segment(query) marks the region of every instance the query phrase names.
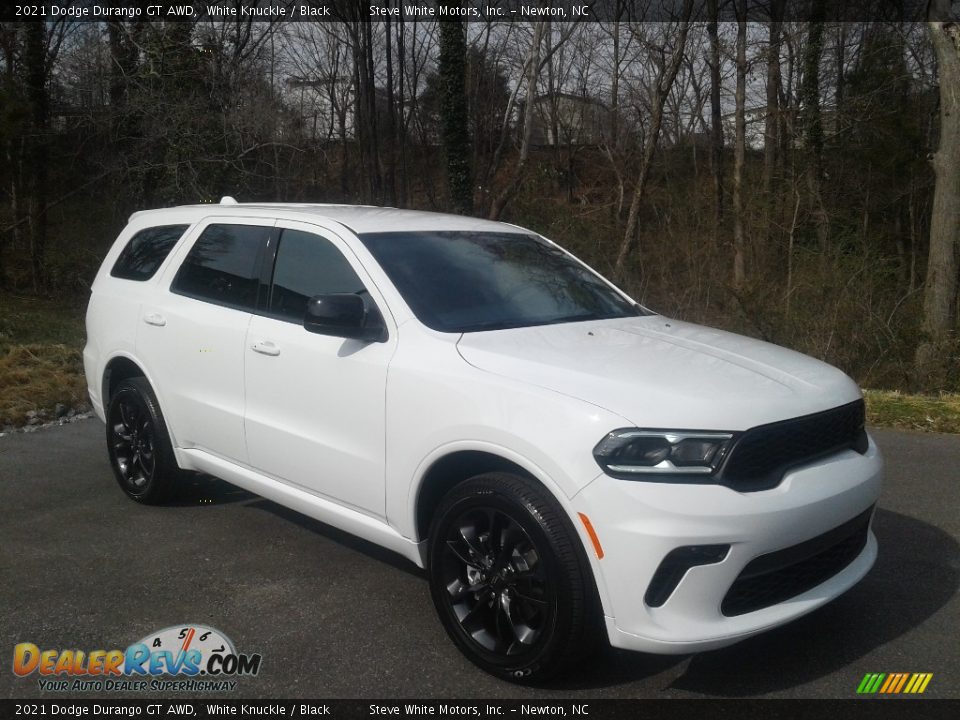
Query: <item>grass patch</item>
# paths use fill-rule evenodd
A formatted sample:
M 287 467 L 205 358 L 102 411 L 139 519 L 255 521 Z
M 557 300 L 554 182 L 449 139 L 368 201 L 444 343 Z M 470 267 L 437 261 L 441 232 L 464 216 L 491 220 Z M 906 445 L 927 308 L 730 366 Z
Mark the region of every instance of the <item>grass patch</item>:
M 960 394 L 950 394 L 944 393 L 938 396 L 910 395 L 896 391 L 864 390 L 866 400 L 868 424 L 885 427 L 947 433 L 960 433 Z
M 23 425 L 29 410 L 52 410 L 59 402 L 74 409 L 88 402 L 82 363 L 82 349 L 85 339 L 83 319 L 86 301 L 50 300 L 3 294 L 0 298 L 0 425 Z

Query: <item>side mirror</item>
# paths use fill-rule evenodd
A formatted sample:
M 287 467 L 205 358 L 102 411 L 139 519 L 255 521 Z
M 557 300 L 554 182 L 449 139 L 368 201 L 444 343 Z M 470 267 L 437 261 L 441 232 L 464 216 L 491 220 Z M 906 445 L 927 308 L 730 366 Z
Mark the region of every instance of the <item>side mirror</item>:
M 385 342 L 387 338 L 386 328 L 377 310 L 368 313 L 365 303 L 359 295 L 347 293 L 317 295 L 308 300 L 303 326 L 307 331 L 319 334 L 375 342 Z

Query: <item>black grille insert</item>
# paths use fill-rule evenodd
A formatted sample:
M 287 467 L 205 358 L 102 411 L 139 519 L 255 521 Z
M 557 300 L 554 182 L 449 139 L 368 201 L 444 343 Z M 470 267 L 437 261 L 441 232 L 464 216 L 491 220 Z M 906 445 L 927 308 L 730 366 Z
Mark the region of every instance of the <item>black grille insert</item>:
M 733 584 L 722 601 L 721 610 L 724 616 L 737 616 L 777 604 L 808 591 L 837 574 L 859 556 L 866 544 L 873 507 L 833 530 L 799 544 L 755 558 L 743 570 Z
M 867 450 L 867 439 L 864 427 L 865 413 L 863 399 L 830 410 L 752 428 L 744 432 L 735 442 L 718 474 L 722 483 L 740 491 L 761 490 L 776 486 L 790 468 L 851 448 L 862 454 Z

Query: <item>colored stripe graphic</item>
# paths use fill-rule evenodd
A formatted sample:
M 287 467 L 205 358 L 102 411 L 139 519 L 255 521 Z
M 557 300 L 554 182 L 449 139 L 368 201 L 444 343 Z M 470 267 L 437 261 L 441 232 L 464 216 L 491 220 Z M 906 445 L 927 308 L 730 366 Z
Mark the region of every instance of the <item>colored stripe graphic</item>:
M 932 673 L 920 673 L 915 675 L 916 679 L 915 680 L 911 679 L 912 688 L 908 691 L 913 694 L 920 694 L 924 692 L 932 677 Z
M 857 694 L 923 694 L 932 679 L 933 673 L 868 673 L 863 678 L 857 688 Z
M 901 678 L 893 692 L 898 693 L 901 691 L 906 682 L 908 678 L 908 673 L 901 673 Z
M 868 673 L 863 679 L 858 687 L 857 692 L 859 694 L 872 694 L 876 692 L 882 681 L 886 676 L 884 673 Z
M 886 680 L 883 684 L 879 691 L 881 693 L 887 693 L 890 687 L 896 683 L 899 679 L 899 674 L 895 673 L 888 675 Z

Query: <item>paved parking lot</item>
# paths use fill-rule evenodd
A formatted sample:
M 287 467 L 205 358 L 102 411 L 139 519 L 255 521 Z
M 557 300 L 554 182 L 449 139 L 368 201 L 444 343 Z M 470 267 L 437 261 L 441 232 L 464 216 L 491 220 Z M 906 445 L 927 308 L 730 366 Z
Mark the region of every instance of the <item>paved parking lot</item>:
M 9 671 L 14 644 L 29 641 L 43 648 L 120 649 L 155 630 L 184 623 L 200 623 L 223 630 L 242 652 L 263 654 L 260 675 L 240 680 L 238 691 L 221 697 L 539 698 L 732 697 L 849 698 L 866 672 L 933 672 L 926 697 L 960 697 L 960 654 L 958 650 L 960 562 L 960 437 L 877 430 L 875 434 L 888 459 L 888 480 L 875 523 L 881 558 L 866 579 L 844 597 L 795 623 L 729 648 L 695 656 L 656 657 L 609 650 L 564 683 L 526 689 L 489 677 L 464 660 L 446 638 L 434 615 L 425 579 L 415 567 L 388 552 L 216 480 L 199 480 L 177 506 L 139 507 L 122 496 L 108 467 L 99 420 L 0 438 L 0 656 L 0 697 L 41 697 L 36 678 L 18 679 Z

